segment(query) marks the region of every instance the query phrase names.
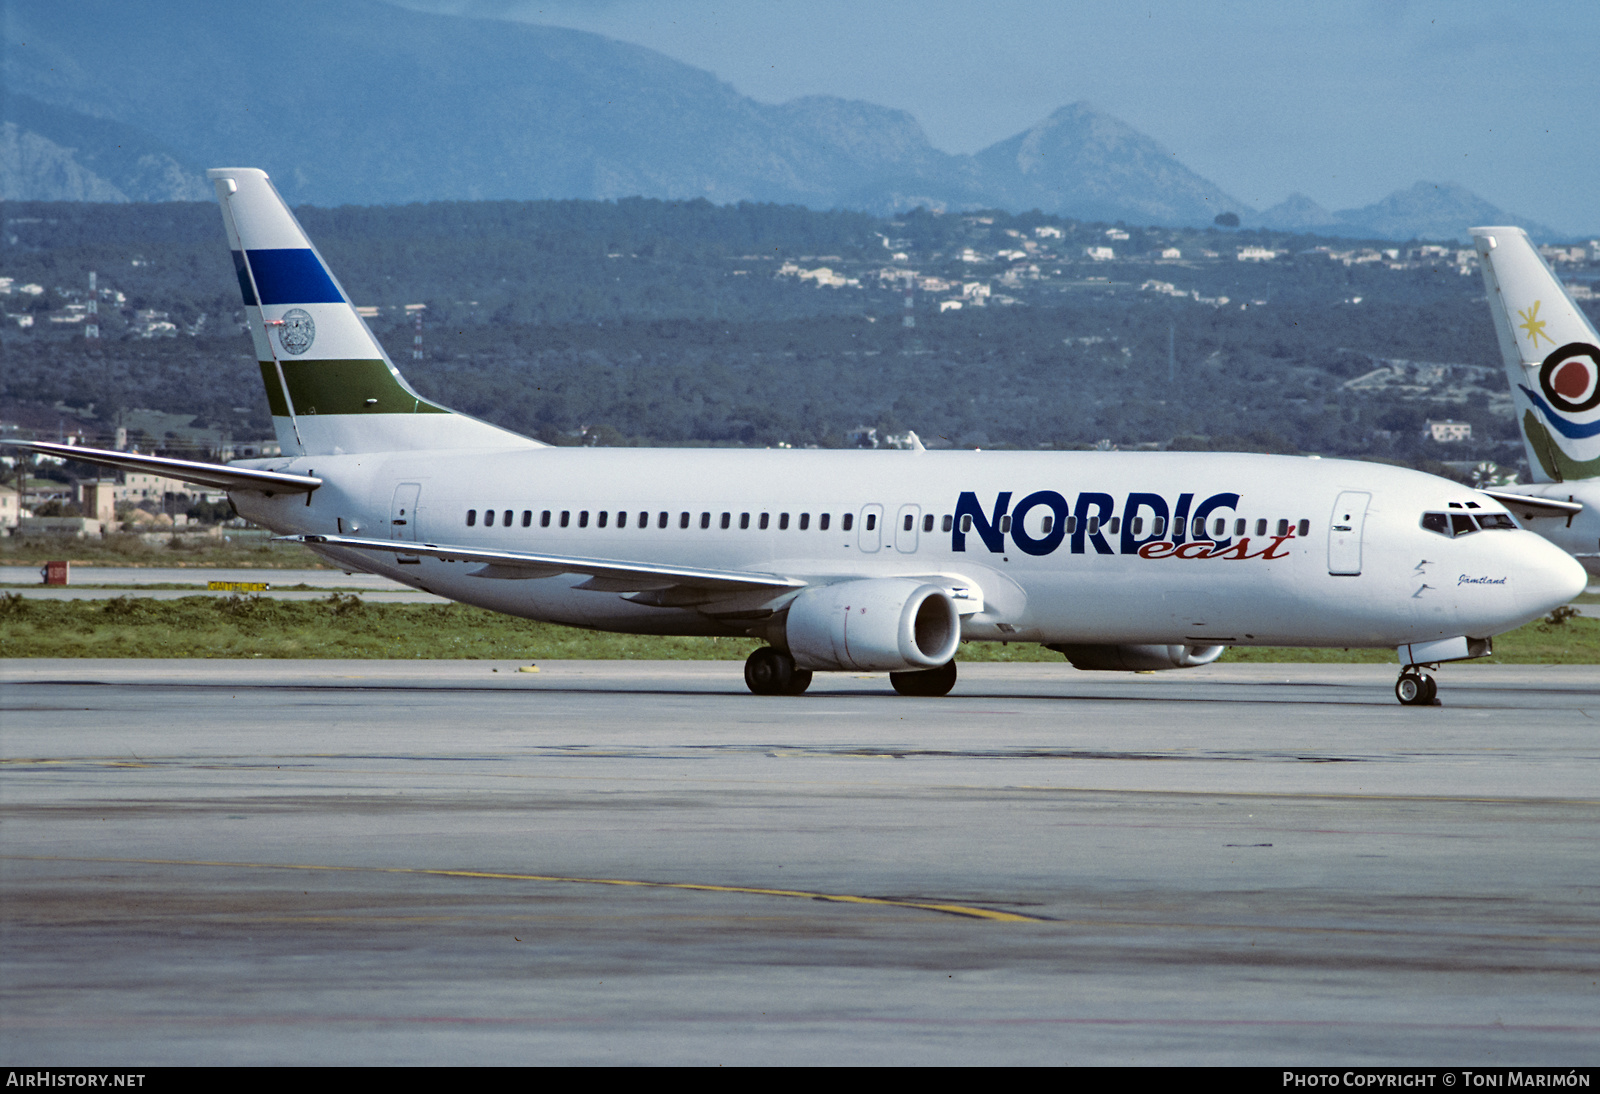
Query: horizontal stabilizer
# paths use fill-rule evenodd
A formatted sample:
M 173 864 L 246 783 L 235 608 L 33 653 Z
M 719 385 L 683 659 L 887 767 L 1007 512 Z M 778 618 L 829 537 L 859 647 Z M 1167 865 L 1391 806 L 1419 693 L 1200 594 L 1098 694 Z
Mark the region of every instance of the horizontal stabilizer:
M 1529 518 L 1570 518 L 1585 509 L 1582 503 L 1571 501 L 1529 496 L 1507 491 L 1479 490 L 1483 493 L 1501 503 L 1519 515 Z
M 585 587 L 617 592 L 658 590 L 666 587 L 685 586 L 706 590 L 731 592 L 769 590 L 775 593 L 805 587 L 805 581 L 770 574 L 639 563 L 624 561 L 480 549 L 404 541 L 330 535 L 305 535 L 280 538 L 309 545 L 385 552 L 485 565 L 486 569 L 469 575 L 492 578 L 518 577 L 531 579 L 564 574 L 588 575 L 592 580 Z
M 25 450 L 118 469 L 150 473 L 181 481 L 223 490 L 251 490 L 272 493 L 311 492 L 322 485 L 322 479 L 313 476 L 240 467 L 49 442 L 4 441 L 0 443 Z

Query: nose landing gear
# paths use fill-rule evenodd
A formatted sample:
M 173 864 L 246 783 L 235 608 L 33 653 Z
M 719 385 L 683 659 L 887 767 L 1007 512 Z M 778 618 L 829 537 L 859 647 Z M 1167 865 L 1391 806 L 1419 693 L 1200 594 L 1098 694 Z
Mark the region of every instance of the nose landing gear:
M 1395 686 L 1395 695 L 1402 705 L 1438 705 L 1437 694 L 1437 685 L 1434 677 L 1424 669 L 1437 666 L 1408 665 L 1401 673 Z

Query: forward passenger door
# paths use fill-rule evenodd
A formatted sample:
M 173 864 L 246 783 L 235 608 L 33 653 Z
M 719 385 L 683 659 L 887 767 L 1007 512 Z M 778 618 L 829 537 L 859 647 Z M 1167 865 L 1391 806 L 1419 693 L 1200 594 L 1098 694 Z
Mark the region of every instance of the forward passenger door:
M 1362 572 L 1362 537 L 1364 522 L 1371 495 L 1365 492 L 1347 491 L 1338 496 L 1330 519 L 1328 549 L 1328 570 L 1331 576 L 1356 576 Z

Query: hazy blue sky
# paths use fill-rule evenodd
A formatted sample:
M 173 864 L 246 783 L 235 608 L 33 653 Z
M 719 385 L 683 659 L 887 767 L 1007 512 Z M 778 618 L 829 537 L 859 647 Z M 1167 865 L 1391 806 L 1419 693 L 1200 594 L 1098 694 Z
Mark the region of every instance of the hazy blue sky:
M 1567 231 L 1600 231 L 1600 99 L 1595 72 L 1600 53 L 1600 4 L 1597 0 L 1420 2 L 1373 0 L 1307 4 L 1286 0 L 1127 0 L 1120 2 L 921 0 L 396 0 L 414 8 L 561 25 L 642 45 L 712 72 L 752 98 L 773 103 L 812 93 L 862 99 L 907 110 L 919 120 L 936 147 L 970 153 L 1013 134 L 1067 103 L 1085 99 L 1163 142 L 1184 163 L 1259 210 L 1299 190 L 1331 209 L 1365 205 L 1419 179 L 1458 182 L 1503 208 Z

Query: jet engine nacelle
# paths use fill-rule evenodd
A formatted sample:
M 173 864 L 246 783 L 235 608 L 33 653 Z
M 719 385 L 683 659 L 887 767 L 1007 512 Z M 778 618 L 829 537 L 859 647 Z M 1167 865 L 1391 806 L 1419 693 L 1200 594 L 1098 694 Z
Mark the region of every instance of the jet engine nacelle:
M 790 604 L 784 626 L 785 642 L 799 669 L 900 671 L 940 667 L 953 659 L 960 640 L 960 621 L 956 603 L 947 590 L 912 579 L 883 578 L 854 580 L 804 589 Z
M 1047 647 L 1063 654 L 1075 668 L 1083 670 L 1132 671 L 1154 671 L 1194 667 L 1214 662 L 1227 647 L 1220 645 L 1202 646 L 1183 644 L 1161 645 L 1080 645 L 1056 644 Z

